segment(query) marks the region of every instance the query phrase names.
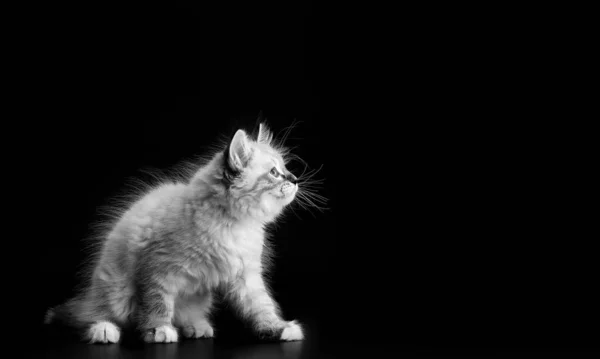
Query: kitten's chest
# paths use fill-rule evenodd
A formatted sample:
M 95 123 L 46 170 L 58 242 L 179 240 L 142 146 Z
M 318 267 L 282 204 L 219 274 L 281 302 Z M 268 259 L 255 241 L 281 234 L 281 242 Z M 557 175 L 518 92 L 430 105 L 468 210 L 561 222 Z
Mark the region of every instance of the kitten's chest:
M 262 229 L 248 228 L 232 228 L 226 228 L 214 234 L 219 236 L 211 239 L 207 245 L 197 249 L 199 256 L 188 268 L 188 281 L 183 290 L 186 294 L 194 294 L 200 287 L 210 290 L 239 279 L 246 271 L 260 268 L 264 239 L 264 233 Z
M 261 228 L 245 227 L 241 226 L 224 230 L 222 241 L 226 250 L 224 251 L 227 262 L 229 262 L 232 268 L 231 269 L 236 271 L 243 270 L 245 266 L 253 265 L 260 262 L 264 241 L 264 232 Z
M 260 267 L 262 253 L 264 241 L 264 231 L 260 228 L 227 227 L 216 233 L 217 237 L 213 238 L 212 245 L 208 248 L 204 254 L 211 254 L 204 256 L 205 260 L 199 263 L 199 273 L 203 279 L 205 285 L 213 288 L 226 283 L 234 281 L 242 276 L 248 269 L 255 269 Z

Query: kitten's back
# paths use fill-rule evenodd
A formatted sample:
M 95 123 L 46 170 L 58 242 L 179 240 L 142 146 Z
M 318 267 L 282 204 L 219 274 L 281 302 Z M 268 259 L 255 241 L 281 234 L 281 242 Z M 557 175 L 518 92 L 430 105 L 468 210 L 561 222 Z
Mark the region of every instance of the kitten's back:
M 184 210 L 187 185 L 180 183 L 167 183 L 154 188 L 132 205 L 121 217 L 107 237 L 106 247 L 126 245 L 129 251 L 136 251 L 145 246 L 153 236 L 154 231 L 160 230 L 177 225 L 177 221 L 181 219 L 179 215 Z

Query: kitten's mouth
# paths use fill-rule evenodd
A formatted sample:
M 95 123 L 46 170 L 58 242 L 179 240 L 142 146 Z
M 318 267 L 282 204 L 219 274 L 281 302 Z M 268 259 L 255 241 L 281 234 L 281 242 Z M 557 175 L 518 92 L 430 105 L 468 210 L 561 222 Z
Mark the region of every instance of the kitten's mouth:
M 283 197 L 286 197 L 292 195 L 297 189 L 297 185 L 285 185 L 281 187 L 280 192 L 282 193 Z

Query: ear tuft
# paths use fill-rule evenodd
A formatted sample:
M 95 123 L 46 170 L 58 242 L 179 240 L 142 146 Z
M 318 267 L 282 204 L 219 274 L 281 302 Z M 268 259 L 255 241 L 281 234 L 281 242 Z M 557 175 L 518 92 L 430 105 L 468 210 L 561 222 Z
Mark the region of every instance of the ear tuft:
M 257 142 L 265 144 L 270 144 L 273 138 L 273 135 L 265 123 L 260 123 L 259 128 L 259 133 L 257 138 Z

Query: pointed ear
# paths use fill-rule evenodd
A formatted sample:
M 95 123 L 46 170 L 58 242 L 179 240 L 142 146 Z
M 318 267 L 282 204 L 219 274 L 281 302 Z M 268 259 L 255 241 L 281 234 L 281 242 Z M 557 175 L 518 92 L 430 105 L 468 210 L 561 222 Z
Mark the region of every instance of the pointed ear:
M 273 136 L 269 129 L 268 128 L 265 123 L 260 123 L 259 128 L 259 133 L 257 138 L 257 142 L 261 143 L 268 144 L 272 141 Z
M 233 138 L 228 147 L 229 163 L 235 168 L 239 170 L 243 169 L 247 164 L 250 158 L 251 153 L 251 149 L 249 141 L 245 132 L 240 129 L 235 134 Z

